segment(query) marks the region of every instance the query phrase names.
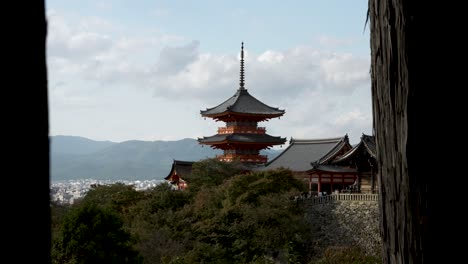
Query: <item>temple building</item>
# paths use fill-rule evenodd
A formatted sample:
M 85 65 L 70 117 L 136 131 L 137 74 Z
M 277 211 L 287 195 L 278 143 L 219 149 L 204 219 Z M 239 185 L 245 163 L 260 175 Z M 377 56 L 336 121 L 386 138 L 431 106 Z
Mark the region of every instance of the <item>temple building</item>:
M 296 178 L 305 182 L 308 186 L 310 195 L 321 193 L 330 193 L 344 190 L 349 186 L 355 183 L 359 177 L 356 169 L 336 165 L 332 163 L 336 158 L 343 155 L 352 149 L 347 135 L 341 137 L 317 139 L 295 139 L 291 138 L 289 146 L 280 154 L 262 167 L 257 168 L 257 170 L 270 170 L 280 168 L 290 169 Z
M 244 49 L 243 42 L 241 47 L 240 70 L 240 86 L 234 95 L 222 103 L 217 106 L 201 111 L 201 115 L 215 120 L 225 122 L 226 126 L 218 128 L 217 134 L 208 137 L 198 138 L 200 144 L 208 145 L 213 148 L 223 150 L 223 154 L 217 156 L 218 160 L 229 162 L 238 159 L 242 162 L 249 165 L 254 165 L 265 164 L 268 160 L 267 155 L 260 155 L 260 151 L 264 149 L 268 149 L 276 145 L 281 145 L 285 143 L 286 138 L 272 136 L 266 133 L 266 127 L 258 127 L 258 122 L 267 121 L 272 118 L 276 118 L 284 115 L 285 111 L 265 104 L 249 94 L 245 87 L 244 74 Z
M 375 142 L 375 137 L 373 136 L 363 134 L 361 137 L 360 142 L 356 145 L 349 151 L 343 155 L 334 160 L 333 164 L 344 167 L 356 169 L 358 173 L 358 177 L 359 181 L 358 186 L 358 192 L 363 193 L 374 193 L 378 192 L 377 175 L 376 147 Z
M 179 190 L 183 190 L 187 188 L 187 183 L 185 179 L 191 175 L 192 169 L 193 161 L 186 161 L 174 160 L 171 169 L 169 173 L 164 179 L 174 186 L 175 189 Z

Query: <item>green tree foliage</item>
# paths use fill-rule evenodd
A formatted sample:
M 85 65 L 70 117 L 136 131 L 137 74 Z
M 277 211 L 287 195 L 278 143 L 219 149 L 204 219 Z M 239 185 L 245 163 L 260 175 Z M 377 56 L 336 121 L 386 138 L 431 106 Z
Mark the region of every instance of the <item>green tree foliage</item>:
M 293 202 L 291 197 L 307 190 L 307 186 L 293 177 L 292 172 L 286 169 L 258 172 L 246 172 L 244 167 L 238 162 L 228 163 L 210 159 L 194 163 L 192 175 L 189 179 L 189 191 L 174 190 L 170 184 L 164 183 L 144 191 L 136 191 L 133 187 L 120 184 L 105 186 L 96 186 L 76 205 L 70 211 L 60 207 L 52 212 L 66 214 L 53 219 L 62 220 L 60 232 L 54 243 L 54 260 L 58 263 L 87 263 L 101 259 L 100 264 L 111 259 L 125 259 L 126 263 L 136 263 L 141 260 L 133 249 L 137 251 L 145 263 L 263 263 L 308 263 L 311 259 L 309 252 L 310 229 L 305 220 L 302 207 Z M 328 261 L 333 258 L 342 259 L 350 255 L 362 257 L 362 253 L 357 252 L 330 255 Z M 122 255 L 115 256 L 110 252 Z
M 176 212 L 181 209 L 186 205 L 191 203 L 193 197 L 190 192 L 180 191 L 175 191 L 169 183 L 162 183 L 151 189 L 144 191 L 145 198 L 140 201 L 133 207 L 132 212 L 135 214 L 130 224 L 132 233 L 136 235 L 139 239 L 136 245 L 136 247 L 145 259 L 145 263 L 160 263 L 162 258 L 169 258 L 183 253 L 185 249 L 186 241 L 176 236 L 179 224 L 182 225 L 184 220 L 176 217 Z
M 81 202 L 86 203 L 93 204 L 101 206 L 109 207 L 114 210 L 120 213 L 127 213 L 130 207 L 135 204 L 144 197 L 143 193 L 135 190 L 134 186 L 121 183 L 116 183 L 109 185 L 95 185 L 91 187 L 91 188 Z
M 51 236 L 52 240 L 53 240 L 58 236 L 60 232 L 61 224 L 71 208 L 71 206 L 66 204 L 61 204 L 53 202 L 52 202 L 50 206 L 51 210 Z
M 229 182 L 225 191 L 228 196 L 229 202 L 235 204 L 245 203 L 258 205 L 259 200 L 258 199 L 264 195 L 282 193 L 292 190 L 300 192 L 306 190 L 306 186 L 301 182 L 294 178 L 291 171 L 286 169 L 277 169 L 279 170 L 252 173 L 235 178 Z
M 289 200 L 291 196 L 302 191 L 305 186 L 294 178 L 289 170 L 275 170 L 277 171 L 257 172 L 235 176 L 227 180 L 221 186 L 209 188 L 205 186 L 197 195 L 192 205 L 191 214 L 185 214 L 184 218 L 192 219 L 190 227 L 192 235 L 193 246 L 185 255 L 177 257 L 177 263 L 209 262 L 218 263 L 264 263 L 269 260 L 273 261 L 292 262 L 299 261 L 306 256 L 301 253 L 307 245 L 307 235 L 309 231 L 302 214 L 302 210 Z
M 189 193 L 180 191 L 174 191 L 172 187 L 169 183 L 165 182 L 165 183 L 160 184 L 146 192 L 147 196 L 145 200 L 149 203 L 149 208 L 147 208 L 149 213 L 156 213 L 160 211 L 176 210 L 182 207 L 189 202 L 191 197 Z
M 192 174 L 186 179 L 189 184 L 189 190 L 194 193 L 196 193 L 203 187 L 212 187 L 217 186 L 223 183 L 223 181 L 235 175 L 239 174 L 246 169 L 244 165 L 238 160 L 231 162 L 223 162 L 213 158 L 211 159 L 207 159 L 194 163 L 192 167 Z
M 119 216 L 109 208 L 99 207 L 90 203 L 85 203 L 83 205 L 73 208 L 65 218 L 61 227 L 61 231 L 59 236 L 55 241 L 53 246 L 52 255 L 54 263 L 78 263 L 82 264 L 91 263 L 142 263 L 142 259 L 137 252 L 132 247 L 135 241 L 132 239 L 131 234 L 123 229 L 123 223 Z

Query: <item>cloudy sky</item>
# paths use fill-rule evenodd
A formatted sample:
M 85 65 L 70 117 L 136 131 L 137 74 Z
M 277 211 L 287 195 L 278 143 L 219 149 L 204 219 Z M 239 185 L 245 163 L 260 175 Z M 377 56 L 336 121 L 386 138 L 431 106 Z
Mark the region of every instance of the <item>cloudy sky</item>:
M 202 118 L 199 111 L 218 105 L 235 93 L 239 85 L 240 43 L 245 42 L 245 69 L 246 87 L 251 95 L 271 106 L 287 110 L 283 117 L 260 123 L 270 135 L 291 138 L 316 138 L 339 137 L 347 133 L 352 144 L 357 143 L 362 133 L 372 134 L 372 111 L 371 106 L 369 28 L 365 26 L 367 7 L 367 0 L 297 0 L 293 1 L 275 0 L 238 0 L 234 1 L 202 0 L 133 1 L 127 0 L 46 0 L 48 24 L 47 57 L 49 85 L 50 135 L 70 135 L 117 142 L 129 140 L 175 140 L 213 135 L 224 123 Z

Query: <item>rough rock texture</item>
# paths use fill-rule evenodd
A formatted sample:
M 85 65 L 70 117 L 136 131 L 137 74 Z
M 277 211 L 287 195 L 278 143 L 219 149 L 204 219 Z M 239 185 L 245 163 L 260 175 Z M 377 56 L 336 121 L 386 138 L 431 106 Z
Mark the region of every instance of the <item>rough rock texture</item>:
M 312 241 L 312 252 L 315 256 L 320 257 L 326 248 L 332 246 L 351 246 L 361 248 L 366 254 L 371 255 L 380 256 L 381 252 L 381 240 L 379 230 L 379 210 L 377 201 L 331 201 L 326 203 L 313 205 L 304 203 L 306 210 L 305 218 L 311 223 L 312 231 L 311 237 Z

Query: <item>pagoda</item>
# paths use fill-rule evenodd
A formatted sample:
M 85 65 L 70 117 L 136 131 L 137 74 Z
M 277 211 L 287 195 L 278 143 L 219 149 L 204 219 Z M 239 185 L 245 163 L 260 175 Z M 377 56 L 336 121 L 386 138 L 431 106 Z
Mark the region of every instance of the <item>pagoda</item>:
M 250 95 L 245 87 L 244 74 L 244 48 L 242 43 L 241 47 L 240 70 L 240 86 L 234 95 L 222 103 L 215 107 L 200 111 L 203 117 L 213 118 L 216 121 L 226 122 L 226 126 L 218 128 L 217 134 L 209 137 L 197 138 L 200 144 L 208 145 L 214 149 L 219 149 L 223 150 L 223 154 L 217 156 L 218 160 L 223 161 L 230 162 L 237 159 L 246 164 L 255 165 L 265 164 L 268 160 L 267 155 L 260 155 L 260 151 L 264 149 L 268 149 L 275 145 L 283 145 L 287 139 L 266 134 L 266 127 L 258 127 L 258 122 L 267 121 L 272 118 L 281 117 L 286 111 L 267 105 Z

